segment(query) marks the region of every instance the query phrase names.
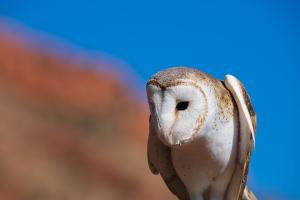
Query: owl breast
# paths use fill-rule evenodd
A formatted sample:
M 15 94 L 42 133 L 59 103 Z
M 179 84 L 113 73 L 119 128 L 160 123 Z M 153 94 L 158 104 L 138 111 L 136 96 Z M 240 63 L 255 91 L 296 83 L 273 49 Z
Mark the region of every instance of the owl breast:
M 235 111 L 231 118 L 229 118 L 225 121 L 219 121 L 218 117 L 213 119 L 202 131 L 206 131 L 198 138 L 196 137 L 192 142 L 171 148 L 172 161 L 178 175 L 186 186 L 190 193 L 202 193 L 214 182 L 218 181 L 218 178 L 227 173 L 233 173 L 237 150 L 238 122 L 238 117 Z M 230 175 L 226 177 L 232 177 Z

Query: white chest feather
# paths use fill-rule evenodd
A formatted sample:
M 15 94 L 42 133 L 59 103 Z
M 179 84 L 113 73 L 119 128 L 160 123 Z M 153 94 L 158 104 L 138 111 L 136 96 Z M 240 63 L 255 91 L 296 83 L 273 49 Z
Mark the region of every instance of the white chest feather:
M 237 146 L 238 126 L 237 116 L 235 113 L 231 119 L 224 122 L 218 120 L 213 122 L 214 126 L 208 126 L 201 130 L 205 132 L 198 138 L 196 137 L 192 142 L 176 147 L 172 148 L 172 161 L 179 176 L 190 192 L 195 193 L 201 193 L 206 189 L 214 182 L 218 181 L 219 177 L 224 177 L 224 174 L 228 173 L 232 173 L 234 167 L 234 163 L 236 159 Z M 228 179 L 230 179 L 231 175 L 227 175 Z

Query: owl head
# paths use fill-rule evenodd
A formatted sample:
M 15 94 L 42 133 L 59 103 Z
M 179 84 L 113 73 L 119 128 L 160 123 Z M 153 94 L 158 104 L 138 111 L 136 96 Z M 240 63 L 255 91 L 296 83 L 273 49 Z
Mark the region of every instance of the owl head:
M 161 71 L 150 78 L 147 83 L 147 93 L 151 116 L 151 122 L 153 125 L 158 137 L 165 145 L 174 146 L 189 142 L 195 135 L 199 131 L 206 119 L 208 108 L 208 99 L 203 86 L 203 82 L 208 78 L 206 74 L 194 69 L 185 67 L 174 67 L 163 71 Z

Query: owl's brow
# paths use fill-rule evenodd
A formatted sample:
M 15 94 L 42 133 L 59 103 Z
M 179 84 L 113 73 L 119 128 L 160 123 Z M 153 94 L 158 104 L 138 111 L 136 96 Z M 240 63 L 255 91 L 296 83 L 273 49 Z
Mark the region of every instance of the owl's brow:
M 155 79 L 150 79 L 147 83 L 147 85 L 154 85 L 162 89 L 164 89 L 176 86 L 182 84 L 191 84 L 197 88 L 200 88 L 198 84 L 193 81 L 189 80 L 175 80 L 171 82 L 165 83 L 167 84 L 162 84 Z

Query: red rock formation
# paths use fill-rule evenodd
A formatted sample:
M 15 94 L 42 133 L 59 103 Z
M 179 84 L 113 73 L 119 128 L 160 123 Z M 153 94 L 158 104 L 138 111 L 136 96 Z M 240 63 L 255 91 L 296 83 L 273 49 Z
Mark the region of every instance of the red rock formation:
M 149 172 L 146 158 L 147 112 L 142 105 L 129 96 L 126 90 L 113 75 L 97 71 L 88 70 L 83 67 L 84 63 L 75 58 L 71 60 L 41 51 L 12 37 L 0 35 L 0 199 L 13 200 L 53 199 L 72 200 L 111 200 L 116 199 L 131 200 L 174 199 L 162 183 L 159 177 L 155 177 Z

